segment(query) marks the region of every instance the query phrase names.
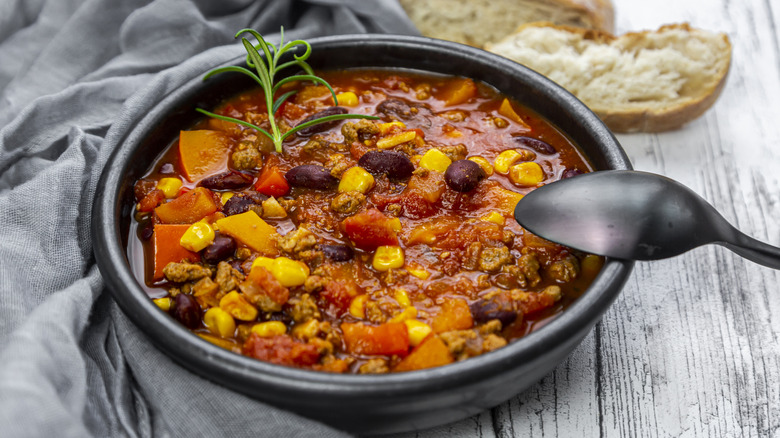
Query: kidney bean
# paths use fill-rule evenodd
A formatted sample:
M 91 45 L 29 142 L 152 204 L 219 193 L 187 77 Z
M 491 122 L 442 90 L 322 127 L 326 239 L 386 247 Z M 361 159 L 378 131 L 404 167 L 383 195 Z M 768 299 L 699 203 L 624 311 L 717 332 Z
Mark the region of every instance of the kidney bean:
M 477 301 L 470 305 L 470 309 L 475 322 L 479 324 L 482 324 L 494 319 L 498 319 L 504 327 L 514 322 L 518 315 L 512 304 L 511 298 L 504 294 L 500 294 L 488 299 L 482 299 Z
M 566 179 L 574 177 L 583 174 L 581 170 L 574 168 L 570 169 L 566 169 L 563 173 L 561 177 L 561 179 Z
M 252 184 L 254 178 L 250 175 L 245 173 L 232 170 L 219 174 L 210 176 L 202 180 L 200 184 L 202 186 L 212 190 L 233 190 L 245 188 Z
M 336 126 L 341 121 L 335 120 L 318 124 L 301 129 L 296 133 L 300 136 L 308 137 L 316 133 L 330 129 Z M 302 124 L 319 118 L 328 116 L 349 113 L 344 107 L 333 106 L 335 107 L 330 107 L 311 115 L 300 122 L 297 126 Z
M 539 153 L 549 155 L 555 154 L 556 152 L 555 148 L 549 144 L 541 140 L 529 137 L 523 136 L 514 136 L 513 140 L 520 145 L 527 147 Z
M 449 187 L 458 192 L 468 192 L 474 190 L 477 186 L 479 182 L 487 176 L 483 169 L 476 163 L 467 159 L 463 159 L 454 162 L 449 166 L 445 172 L 444 178 Z
M 410 178 L 414 170 L 414 166 L 411 161 L 405 154 L 395 151 L 388 151 L 370 150 L 363 155 L 358 161 L 358 165 L 373 174 L 386 174 L 392 180 L 404 180 Z
M 395 116 L 401 119 L 407 119 L 412 117 L 411 106 L 406 102 L 399 99 L 394 99 L 390 98 L 383 101 L 377 105 L 376 110 L 380 113 L 390 116 Z
M 238 271 L 243 274 L 245 274 L 245 272 L 243 266 L 243 261 L 239 260 L 232 260 L 228 262 L 232 268 Z
M 257 205 L 260 203 L 254 201 L 251 197 L 242 195 L 233 195 L 224 205 L 222 211 L 226 216 L 236 215 L 248 211 L 253 205 Z
M 222 235 L 217 235 L 212 243 L 201 252 L 202 259 L 208 263 L 212 264 L 216 264 L 225 259 L 233 255 L 236 249 L 236 244 L 235 240 L 228 236 Z
M 285 174 L 285 178 L 291 186 L 322 190 L 326 190 L 332 188 L 338 183 L 338 179 L 332 176 L 329 170 L 319 165 L 310 164 L 295 167 L 291 169 Z
M 180 293 L 174 299 L 174 305 L 172 311 L 172 316 L 186 327 L 190 329 L 194 329 L 200 327 L 201 317 L 201 309 L 195 298 L 188 294 Z
M 348 246 L 344 245 L 330 244 L 324 244 L 320 245 L 320 249 L 325 255 L 325 256 L 334 261 L 347 261 L 351 260 L 354 256 L 354 252 L 352 248 Z
M 154 232 L 154 224 L 150 223 L 144 227 L 141 232 L 140 236 L 142 240 L 146 241 L 150 240 L 153 236 Z

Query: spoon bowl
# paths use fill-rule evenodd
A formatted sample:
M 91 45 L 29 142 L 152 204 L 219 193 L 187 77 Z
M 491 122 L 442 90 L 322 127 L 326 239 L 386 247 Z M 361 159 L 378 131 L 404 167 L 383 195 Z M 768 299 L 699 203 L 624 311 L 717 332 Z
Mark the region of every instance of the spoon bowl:
M 515 218 L 524 228 L 546 239 L 583 251 L 622 259 L 641 260 L 655 260 L 673 257 L 705 244 L 714 243 L 723 245 L 745 258 L 775 269 L 780 269 L 780 249 L 758 241 L 742 233 L 732 226 L 708 203 L 689 188 L 671 179 L 651 173 L 634 171 L 601 171 L 581 175 L 542 186 L 525 196 L 516 206 Z

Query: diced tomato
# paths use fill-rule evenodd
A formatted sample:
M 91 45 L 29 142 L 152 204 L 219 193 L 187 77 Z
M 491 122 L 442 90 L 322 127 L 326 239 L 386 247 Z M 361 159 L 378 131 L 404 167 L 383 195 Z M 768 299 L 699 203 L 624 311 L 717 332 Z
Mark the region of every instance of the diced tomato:
M 341 315 L 347 311 L 353 298 L 359 294 L 357 288 L 354 284 L 347 281 L 337 280 L 327 282 L 319 296 L 327 301 L 336 311 L 337 315 Z
M 265 195 L 269 196 L 278 197 L 286 195 L 290 190 L 289 184 L 284 177 L 284 173 L 274 166 L 263 170 L 255 184 L 255 190 Z
M 281 284 L 267 269 L 261 266 L 257 266 L 251 270 L 247 277 L 250 287 L 241 290 L 247 295 L 250 295 L 250 299 L 255 303 L 263 295 L 267 296 L 276 303 L 280 305 L 286 304 L 289 298 L 289 289 Z
M 389 218 L 375 208 L 350 216 L 341 222 L 345 233 L 356 246 L 365 250 L 373 250 L 380 246 L 391 245 L 398 245 L 398 238 L 391 222 Z
M 405 323 L 400 322 L 390 322 L 376 326 L 372 326 L 361 323 L 342 323 L 341 328 L 344 335 L 344 339 L 348 352 L 356 354 L 381 355 L 404 355 L 408 352 L 409 346 L 408 330 Z
M 372 149 L 361 142 L 355 140 L 350 147 L 350 154 L 355 160 L 359 160 L 363 155 Z
M 413 219 L 417 219 L 429 217 L 435 214 L 437 210 L 436 207 L 426 200 L 421 194 L 416 191 L 410 191 L 404 195 L 400 201 L 400 203 L 403 209 L 403 216 Z
M 281 365 L 303 367 L 315 365 L 319 360 L 320 355 L 318 349 L 315 345 L 301 342 L 294 339 L 288 335 L 280 335 L 269 337 L 262 337 L 255 333 L 252 333 L 244 344 L 244 353 L 257 359 Z
M 155 189 L 145 195 L 138 204 L 138 210 L 142 212 L 149 212 L 153 210 L 161 204 L 166 198 L 164 192 L 158 189 Z
M 409 371 L 435 367 L 444 365 L 455 362 L 446 344 L 436 335 L 430 335 L 395 367 L 393 371 Z

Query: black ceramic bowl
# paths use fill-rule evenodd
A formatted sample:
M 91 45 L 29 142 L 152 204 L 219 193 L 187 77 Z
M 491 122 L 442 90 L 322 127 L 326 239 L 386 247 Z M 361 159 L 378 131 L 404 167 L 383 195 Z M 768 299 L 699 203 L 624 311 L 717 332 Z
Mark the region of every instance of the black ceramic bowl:
M 112 147 L 116 148 L 104 171 L 95 203 L 93 233 L 96 258 L 109 290 L 128 317 L 150 337 L 157 346 L 184 367 L 232 389 L 258 399 L 353 432 L 386 433 L 420 429 L 461 419 L 503 402 L 544 377 L 574 349 L 598 321 L 624 285 L 634 264 L 610 259 L 589 289 L 570 307 L 546 326 L 496 351 L 450 365 L 419 371 L 382 375 L 336 375 L 273 365 L 229 352 L 200 339 L 155 306 L 131 272 L 126 247 L 133 205 L 133 182 L 147 171 L 154 157 L 178 135 L 179 128 L 191 125 L 199 116 L 195 107 L 210 107 L 252 85 L 239 75 L 223 74 L 204 82 L 201 74 L 181 81 L 180 87 L 159 99 L 157 106 L 122 116 L 140 122 Z M 481 50 L 449 42 L 413 37 L 370 35 L 356 35 L 311 39 L 313 51 L 309 63 L 316 69 L 337 69 L 355 67 L 403 68 L 466 76 L 485 82 L 530 107 L 564 131 L 583 150 L 597 169 L 630 169 L 630 163 L 618 142 L 602 122 L 581 102 L 549 80 L 516 63 Z M 232 60 L 229 64 L 244 64 L 244 56 Z M 204 66 L 203 73 L 213 66 Z

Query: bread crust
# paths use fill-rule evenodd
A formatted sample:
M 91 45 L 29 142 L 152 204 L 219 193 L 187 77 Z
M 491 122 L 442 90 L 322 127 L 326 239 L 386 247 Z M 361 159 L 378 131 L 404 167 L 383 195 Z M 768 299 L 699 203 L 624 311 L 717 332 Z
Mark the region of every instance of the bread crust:
M 496 41 L 511 33 L 520 23 L 547 20 L 558 23 L 612 31 L 614 27 L 614 8 L 612 0 L 400 0 L 400 4 L 423 35 L 481 47 L 492 41 Z
M 725 52 L 717 64 L 717 71 L 712 75 L 713 79 L 702 86 L 692 98 L 680 98 L 667 103 L 652 102 L 645 106 L 636 106 L 631 108 L 619 107 L 601 102 L 588 102 L 589 107 L 600 117 L 611 130 L 622 133 L 637 132 L 658 132 L 676 129 L 704 114 L 716 101 L 724 88 L 730 68 L 731 44 L 727 35 L 722 33 L 718 35 L 725 48 Z M 502 44 L 513 39 L 524 30 L 533 27 L 547 27 L 575 34 L 582 39 L 605 45 L 616 45 L 629 53 L 637 47 L 647 46 L 648 50 L 655 48 L 650 36 L 661 34 L 667 31 L 676 30 L 688 33 L 704 32 L 693 28 L 687 23 L 665 25 L 655 31 L 643 31 L 627 33 L 616 37 L 609 32 L 558 25 L 548 22 L 522 24 L 515 32 L 496 44 L 487 45 L 486 49 L 512 59 L 511 55 L 500 49 Z M 532 61 L 528 66 L 534 68 Z

